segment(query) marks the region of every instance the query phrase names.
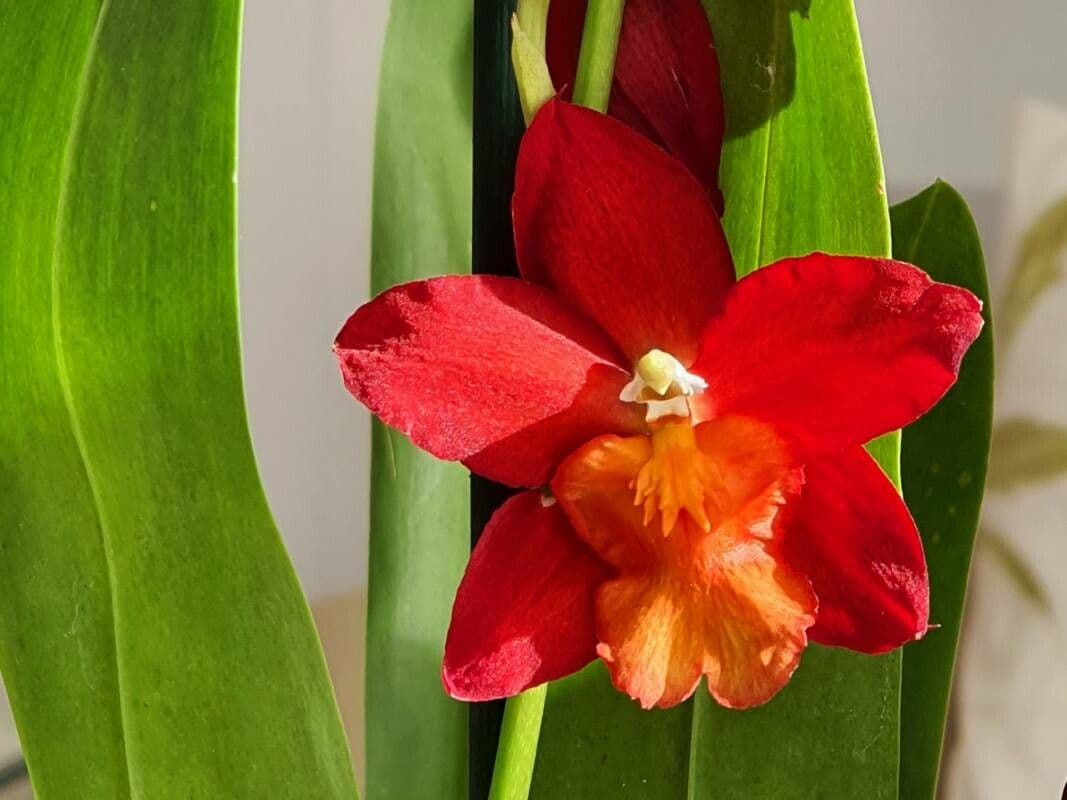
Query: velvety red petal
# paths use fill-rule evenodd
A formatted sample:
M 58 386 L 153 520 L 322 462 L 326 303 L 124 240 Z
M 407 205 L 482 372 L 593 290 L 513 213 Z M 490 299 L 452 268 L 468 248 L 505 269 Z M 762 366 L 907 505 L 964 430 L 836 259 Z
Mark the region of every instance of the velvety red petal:
M 716 214 L 701 186 L 681 163 L 621 123 L 589 110 L 554 99 L 541 109 L 523 139 L 519 154 L 513 208 L 517 257 L 524 277 L 548 286 L 594 319 L 634 362 L 653 347 L 669 352 L 687 366 L 695 358 L 700 334 L 715 305 L 735 279 L 729 250 Z
M 808 576 L 819 602 L 816 623 L 807 633 L 813 641 L 873 654 L 882 653 L 923 636 L 928 629 L 929 585 L 921 539 L 906 506 L 884 473 L 862 448 L 853 448 L 835 458 L 806 465 L 804 489 L 784 539 L 783 551 L 791 566 Z
M 582 442 L 607 431 L 642 430 L 641 410 L 617 400 L 621 389 L 629 379 L 611 342 L 591 324 L 542 288 L 516 279 L 491 276 L 449 276 L 393 287 L 356 311 L 339 334 L 334 347 L 348 390 L 380 418 L 438 458 L 461 461 L 490 479 L 516 486 L 542 486 L 559 460 Z
M 738 283 L 704 333 L 700 356 L 691 370 L 706 379 L 710 388 L 697 400 L 699 418 L 731 413 L 749 416 L 773 425 L 809 453 L 836 451 L 909 424 L 932 407 L 955 382 L 962 357 L 982 329 L 981 302 L 963 288 L 935 283 L 915 266 L 887 260 L 813 254 L 803 258 L 783 261 L 752 273 Z
M 719 163 L 724 131 L 724 115 L 719 66 L 709 23 L 699 0 L 627 0 L 624 13 L 617 55 L 609 113 L 674 154 L 697 176 L 722 213 L 722 196 L 718 186 Z M 555 0 L 550 7 L 547 35 L 547 58 L 555 85 L 569 91 L 574 82 L 586 7 L 586 0 Z
M 576 537 L 558 506 L 545 507 L 539 492 L 525 492 L 509 499 L 493 516 L 479 540 L 458 591 L 449 628 L 442 671 L 443 682 L 450 696 L 463 700 L 482 701 L 512 696 L 526 689 L 577 671 L 595 658 L 594 591 L 610 574 L 608 568 Z

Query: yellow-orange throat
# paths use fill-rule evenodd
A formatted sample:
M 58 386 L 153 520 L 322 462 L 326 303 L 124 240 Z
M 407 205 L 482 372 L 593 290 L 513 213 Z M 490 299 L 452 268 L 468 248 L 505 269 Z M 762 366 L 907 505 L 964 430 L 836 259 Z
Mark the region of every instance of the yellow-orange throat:
M 643 507 L 645 525 L 650 525 L 659 513 L 662 535 L 670 534 L 684 510 L 695 525 L 707 533 L 737 511 L 738 507 L 760 495 L 790 470 L 789 458 L 780 440 L 766 427 L 747 420 L 732 420 L 693 426 L 690 418 L 671 417 L 667 421 L 653 424 L 648 458 L 630 483 L 634 505 Z

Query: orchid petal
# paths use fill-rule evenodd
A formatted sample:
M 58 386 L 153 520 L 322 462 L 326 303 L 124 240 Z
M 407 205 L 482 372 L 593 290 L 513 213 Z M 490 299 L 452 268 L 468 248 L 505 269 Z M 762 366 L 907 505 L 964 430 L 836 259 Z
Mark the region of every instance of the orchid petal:
M 811 640 L 872 654 L 883 653 L 923 636 L 928 629 L 929 585 L 921 538 L 903 501 L 882 470 L 862 448 L 853 448 L 842 454 L 805 466 L 805 485 L 793 521 L 788 525 L 783 548 L 790 565 L 810 578 L 819 603 L 816 625 L 808 632 Z
M 666 351 L 687 367 L 696 356 L 700 333 L 726 289 L 735 282 L 729 250 L 717 216 L 701 186 L 681 163 L 621 123 L 589 110 L 554 99 L 542 108 L 523 139 L 519 153 L 513 209 L 517 257 L 525 278 L 548 286 L 598 323 L 617 343 L 632 364 L 653 348 Z
M 699 426 L 695 436 L 702 475 L 727 478 L 708 482 L 704 512 L 681 511 L 669 527 L 648 516 L 634 501 L 634 487 L 643 469 L 655 455 L 650 437 L 601 437 L 575 452 L 561 466 L 551 486 L 579 535 L 620 574 L 599 589 L 596 602 L 598 649 L 617 687 L 647 707 L 675 706 L 694 692 L 702 674 L 707 676 L 709 692 L 723 705 L 744 709 L 767 701 L 788 682 L 807 643 L 805 631 L 814 621 L 815 598 L 805 577 L 781 558 L 774 523 L 784 503 L 800 489 L 800 479 L 770 430 L 745 420 L 718 420 Z M 694 515 L 708 517 L 706 530 Z
M 695 401 L 701 419 L 728 413 L 745 415 L 769 423 L 809 453 L 836 452 L 907 425 L 931 408 L 955 382 L 963 356 L 982 328 L 981 302 L 963 288 L 935 283 L 917 267 L 896 261 L 819 254 L 783 261 L 757 271 L 739 281 L 703 334 L 700 356 L 691 369 L 710 384 Z
M 348 321 L 336 339 L 335 349 L 348 390 L 386 423 L 408 435 L 418 445 L 441 459 L 463 461 L 481 475 L 513 486 L 543 486 L 557 463 L 577 445 L 603 432 L 642 430 L 641 410 L 617 399 L 629 378 L 611 342 L 590 323 L 542 288 L 515 279 L 491 276 L 450 276 L 395 286 L 359 309 Z
M 568 675 L 595 659 L 594 590 L 611 575 L 607 567 L 577 538 L 558 506 L 544 503 L 539 492 L 524 492 L 509 499 L 493 516 L 479 540 L 457 594 L 445 650 L 442 678 L 449 695 L 461 700 L 482 701 L 512 696 L 536 685 Z
M 707 16 L 699 0 L 628 0 L 625 7 L 615 64 L 613 88 L 608 113 L 656 143 L 683 162 L 702 183 L 721 215 L 723 208 L 718 183 L 719 162 L 725 127 L 725 118 L 718 60 Z M 586 6 L 585 0 L 556 0 L 550 6 L 547 36 L 547 57 L 555 85 L 566 93 L 574 85 Z

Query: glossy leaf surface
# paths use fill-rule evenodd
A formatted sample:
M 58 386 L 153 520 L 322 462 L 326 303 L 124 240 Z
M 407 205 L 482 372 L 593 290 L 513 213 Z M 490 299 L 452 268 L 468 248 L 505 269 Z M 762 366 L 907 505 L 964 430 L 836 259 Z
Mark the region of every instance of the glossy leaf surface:
M 0 433 L 0 493 L 0 667 L 39 797 L 88 796 L 130 797 L 120 704 L 109 577 L 97 508 L 60 373 L 53 309 L 53 264 L 61 188 L 65 179 L 64 154 L 79 100 L 81 80 L 101 11 L 99 1 L 76 3 L 61 13 L 48 12 L 54 4 L 41 0 L 7 21 L 0 48 L 4 79 L 0 84 L 0 107 L 19 110 L 0 127 L 0 181 L 6 200 L 0 213 L 0 235 L 6 244 L 0 252 L 0 310 L 3 328 Z
M 353 798 L 356 793 L 349 755 L 309 612 L 260 487 L 247 428 L 242 390 L 235 273 L 236 88 L 241 10 L 238 1 L 200 0 L 162 5 L 141 0 L 20 4 L 6 13 L 0 53 L 5 109 L 13 109 L 0 132 L 0 173 L 7 199 L 0 217 L 6 247 L 0 256 L 4 370 L 2 438 L 4 522 L 0 531 L 4 591 L 0 597 L 0 654 L 38 797 L 292 797 Z
M 900 779 L 901 798 L 935 798 L 954 663 L 989 454 L 993 404 L 993 345 L 988 286 L 980 239 L 965 201 L 949 185 L 939 182 L 917 196 L 892 208 L 894 257 L 919 265 L 936 280 L 964 286 L 984 301 L 985 328 L 964 359 L 957 384 L 933 411 L 903 432 L 902 461 L 905 497 L 923 538 L 931 584 L 931 624 L 938 627 L 904 650 L 901 708 L 901 738 L 908 745 L 901 750 Z

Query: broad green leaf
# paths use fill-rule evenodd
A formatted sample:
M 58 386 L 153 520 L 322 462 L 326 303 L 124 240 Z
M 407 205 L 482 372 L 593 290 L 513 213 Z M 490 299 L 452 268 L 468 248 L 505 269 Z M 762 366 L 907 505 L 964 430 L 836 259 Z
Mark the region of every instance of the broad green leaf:
M 469 491 L 467 474 L 460 466 L 437 461 L 376 421 L 373 428 L 366 688 L 367 792 L 374 800 L 422 798 L 468 798 L 467 707 L 446 697 L 440 683 L 440 666 L 452 599 L 470 552 Z M 471 5 L 415 0 L 393 0 L 382 63 L 376 136 L 372 245 L 372 288 L 375 293 L 397 283 L 443 273 L 470 271 L 471 211 Z
M 987 280 L 979 236 L 965 201 L 948 185 L 939 181 L 917 196 L 892 208 L 894 257 L 923 267 L 935 280 L 965 286 L 983 300 L 986 328 L 963 360 L 958 383 L 931 412 L 903 432 L 902 458 L 905 498 L 922 534 L 931 582 L 931 624 L 939 626 L 919 642 L 904 647 L 901 707 L 901 739 L 900 797 L 917 800 L 935 797 L 953 670 L 972 552 L 985 482 L 993 404 L 993 350 Z
M 103 550 L 98 512 L 61 380 L 53 315 L 53 255 L 66 148 L 79 98 L 79 87 L 101 10 L 99 1 L 66 4 L 64 9 L 49 0 L 6 4 L 0 46 L 0 107 L 5 110 L 0 129 L 0 242 L 0 372 L 0 472 L 0 667 L 39 798 L 82 797 L 124 798 L 130 795 L 120 707 L 108 567 Z
M 549 685 L 531 797 L 546 800 L 576 798 L 638 798 L 642 800 L 685 799 L 690 766 L 689 740 L 693 722 L 692 705 L 688 703 L 666 711 L 646 712 L 612 687 L 606 668 L 598 661 L 577 674 Z
M 1006 490 L 1067 475 L 1067 428 L 1054 424 L 1026 418 L 1011 418 L 997 423 L 993 431 L 988 483 L 991 488 Z
M 1008 278 L 998 310 L 998 331 L 1004 342 L 1010 342 L 1041 295 L 1062 278 L 1067 257 L 1067 198 L 1063 198 L 1045 211 L 1025 234 Z
M 5 246 L 0 258 L 4 372 L 2 438 L 4 508 L 0 642 L 3 669 L 38 797 L 355 798 L 350 759 L 310 616 L 260 487 L 247 429 L 242 390 L 235 273 L 235 138 L 240 6 L 236 1 L 195 0 L 166 4 L 137 0 L 94 2 L 20 2 L 5 10 L 0 40 L 6 117 L 0 132 L 0 173 L 7 201 L 0 216 Z
M 600 664 L 549 688 L 532 796 L 540 798 L 630 797 L 635 798 L 896 798 L 900 654 L 874 658 L 811 646 L 790 686 L 764 708 L 739 713 L 719 709 L 701 688 L 694 702 L 668 712 L 644 712 L 610 687 Z M 889 255 L 890 237 L 880 158 L 852 4 L 847 0 L 782 1 L 706 0 L 722 66 L 728 126 L 721 174 L 727 209 L 725 223 L 740 275 L 783 257 L 821 250 L 880 256 Z M 882 465 L 893 477 L 898 474 L 896 435 L 876 444 Z

